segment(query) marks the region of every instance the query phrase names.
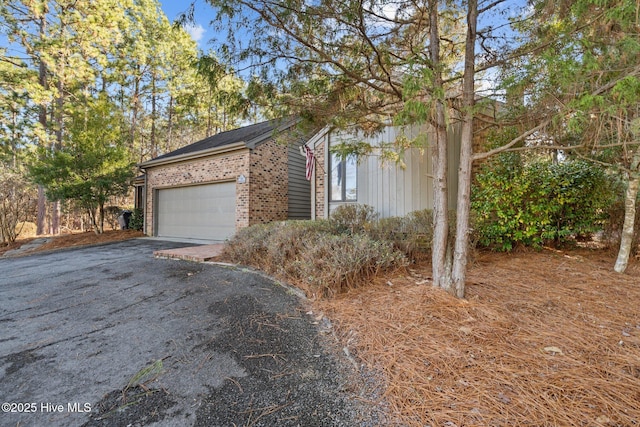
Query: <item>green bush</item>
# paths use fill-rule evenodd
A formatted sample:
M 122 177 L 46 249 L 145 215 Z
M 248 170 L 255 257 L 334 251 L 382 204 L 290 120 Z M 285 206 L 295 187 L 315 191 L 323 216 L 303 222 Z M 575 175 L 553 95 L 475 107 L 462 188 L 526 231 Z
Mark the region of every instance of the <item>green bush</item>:
M 142 231 L 144 226 L 144 213 L 142 208 L 135 208 L 132 212 L 129 222 L 129 229 L 138 231 Z
M 502 155 L 485 165 L 477 176 L 472 199 L 472 209 L 474 213 L 476 231 L 481 245 L 504 251 L 508 251 L 519 245 L 529 246 L 537 248 L 552 242 L 557 245 L 566 243 L 576 236 L 586 236 L 603 229 L 607 216 L 607 208 L 615 199 L 614 183 L 601 168 L 582 161 L 571 161 L 556 163 L 545 161 L 534 161 L 525 165 L 516 154 Z

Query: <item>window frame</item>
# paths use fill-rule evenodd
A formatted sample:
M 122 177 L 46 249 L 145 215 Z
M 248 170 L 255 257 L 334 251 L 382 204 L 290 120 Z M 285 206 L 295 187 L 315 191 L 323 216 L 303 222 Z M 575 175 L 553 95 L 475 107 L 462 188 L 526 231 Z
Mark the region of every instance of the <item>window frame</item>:
M 329 168 L 330 172 L 329 177 L 329 198 L 330 202 L 335 202 L 348 203 L 357 202 L 357 191 L 358 187 L 357 170 L 357 161 L 351 156 L 347 156 L 341 159 L 339 155 L 335 153 L 330 153 L 330 161 Z M 347 167 L 352 168 L 353 166 L 355 183 L 354 185 L 355 191 L 355 196 L 352 200 L 347 198 Z M 341 170 L 337 172 L 343 177 L 338 185 L 340 190 L 340 198 L 338 199 L 334 198 L 333 186 L 334 176 L 334 163 L 337 159 L 340 163 L 338 165 Z

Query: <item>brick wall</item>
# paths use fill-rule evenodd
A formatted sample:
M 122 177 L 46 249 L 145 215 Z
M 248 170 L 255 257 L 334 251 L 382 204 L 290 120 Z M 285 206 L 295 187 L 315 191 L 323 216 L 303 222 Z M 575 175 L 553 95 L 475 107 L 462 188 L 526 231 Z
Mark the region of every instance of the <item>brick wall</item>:
M 314 151 L 314 155 L 316 160 L 315 169 L 315 206 L 316 218 L 320 219 L 324 218 L 325 200 L 325 182 L 328 178 L 325 176 L 326 172 L 325 157 L 325 141 L 327 137 L 325 136 L 322 141 L 315 146 Z
M 250 204 L 249 192 L 250 174 L 249 169 L 250 155 L 248 149 L 232 152 L 210 157 L 155 167 L 147 169 L 146 212 L 146 226 L 145 233 L 153 236 L 154 214 L 154 203 L 153 196 L 156 189 L 181 186 L 229 181 L 235 181 L 241 173 L 248 178 L 245 184 L 236 184 L 236 229 L 248 226 L 250 222 L 249 204 Z
M 242 173 L 247 181 L 243 184 L 236 183 L 236 229 L 255 224 L 288 219 L 288 165 L 287 161 L 288 147 L 273 140 L 258 145 L 252 152 L 247 149 L 205 158 L 149 168 L 147 172 L 146 225 L 145 233 L 152 236 L 154 221 L 154 190 L 164 188 L 200 184 L 204 184 L 234 180 Z
M 250 154 L 250 173 L 248 181 L 249 187 L 249 225 L 287 219 L 288 205 L 288 169 L 287 158 L 288 150 L 287 145 L 270 140 L 257 146 Z

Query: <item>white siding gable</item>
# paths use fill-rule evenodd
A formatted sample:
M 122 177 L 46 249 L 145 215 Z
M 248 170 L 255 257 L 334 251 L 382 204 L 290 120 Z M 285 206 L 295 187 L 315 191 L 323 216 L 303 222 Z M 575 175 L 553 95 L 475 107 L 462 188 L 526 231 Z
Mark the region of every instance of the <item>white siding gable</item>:
M 386 144 L 391 144 L 403 133 L 410 138 L 414 137 L 419 130 L 417 127 L 409 128 L 390 127 L 375 136 L 366 138 L 353 133 L 339 132 L 333 132 L 328 136 L 331 145 L 347 141 L 366 141 L 374 147 L 372 154 L 360 159 L 357 168 L 357 203 L 370 205 L 379 213 L 380 217 L 404 216 L 413 211 L 433 208 L 433 194 L 431 149 L 430 145 L 424 149 L 413 148 L 405 151 L 403 159 L 404 165 L 391 161 L 381 162 L 379 146 Z M 450 208 L 455 210 L 455 197 L 457 185 L 457 160 L 459 156 L 459 132 L 453 128 L 450 132 L 450 141 L 456 141 L 455 146 L 450 146 L 449 167 Z M 345 202 L 329 202 L 329 212 Z M 330 156 L 326 155 L 325 170 L 329 170 L 328 160 Z M 328 194 L 325 194 L 325 200 L 328 200 Z

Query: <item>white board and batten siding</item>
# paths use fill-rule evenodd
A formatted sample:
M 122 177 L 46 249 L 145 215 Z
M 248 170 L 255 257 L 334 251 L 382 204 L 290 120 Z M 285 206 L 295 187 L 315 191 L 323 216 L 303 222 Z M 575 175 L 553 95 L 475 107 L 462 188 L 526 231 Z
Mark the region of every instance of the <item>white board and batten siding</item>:
M 172 188 L 158 189 L 156 195 L 157 222 L 156 227 L 158 237 L 174 237 L 218 241 L 222 241 L 230 237 L 235 233 L 236 225 L 236 182 L 224 182 L 214 184 L 196 185 Z
M 431 158 L 431 147 L 427 147 L 422 153 L 417 147 L 405 151 L 403 160 L 405 164 L 404 168 L 392 161 L 381 162 L 379 155 L 379 149 L 374 148 L 372 155 L 360 159 L 357 168 L 357 201 L 350 203 L 366 204 L 372 206 L 381 217 L 405 216 L 411 212 L 424 209 L 433 209 L 433 168 Z M 451 144 L 449 158 L 449 201 L 451 209 L 455 209 L 459 152 L 459 144 Z M 396 127 L 389 127 L 379 134 L 368 138 L 359 138 L 367 141 L 374 147 L 394 142 L 401 131 Z M 347 138 L 353 140 L 355 136 L 333 133 L 330 136 L 330 145 L 337 144 Z M 459 130 L 452 128 L 450 132 L 450 140 L 455 141 L 459 139 Z M 329 213 L 345 202 L 335 202 L 329 201 Z M 410 138 L 409 132 L 417 130 L 403 129 Z

